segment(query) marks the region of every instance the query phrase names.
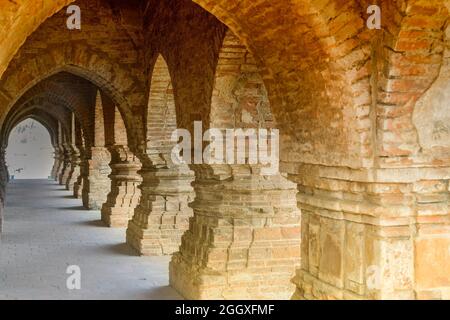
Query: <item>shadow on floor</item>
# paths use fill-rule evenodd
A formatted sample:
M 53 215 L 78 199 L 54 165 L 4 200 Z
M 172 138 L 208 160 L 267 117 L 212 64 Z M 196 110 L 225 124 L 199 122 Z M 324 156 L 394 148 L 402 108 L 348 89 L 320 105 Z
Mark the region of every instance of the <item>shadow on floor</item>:
M 100 228 L 106 228 L 106 225 L 102 222 L 104 221 L 98 220 L 94 220 L 90 221 L 83 221 L 78 223 L 76 223 L 80 225 L 93 227 Z
M 174 289 L 169 286 L 162 286 L 160 287 L 153 287 L 149 290 L 147 290 L 140 295 L 140 299 L 141 298 L 145 300 L 183 300 L 183 297 L 177 293 Z
M 70 199 L 74 200 L 78 199 L 76 198 L 72 195 L 63 195 L 65 196 L 60 196 L 60 198 L 66 199 Z
M 56 209 L 63 210 L 76 211 L 80 211 L 93 212 L 88 210 L 82 206 L 75 206 L 73 207 L 61 207 Z
M 106 246 L 105 249 L 106 249 L 112 253 L 117 254 L 129 256 L 139 256 L 139 254 L 135 251 L 128 245 L 125 243 L 121 243 L 116 245 Z

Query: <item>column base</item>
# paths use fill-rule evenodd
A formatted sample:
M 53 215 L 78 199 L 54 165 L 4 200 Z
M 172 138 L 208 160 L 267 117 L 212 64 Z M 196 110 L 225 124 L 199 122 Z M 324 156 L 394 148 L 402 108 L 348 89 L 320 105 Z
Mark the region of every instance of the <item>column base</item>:
M 169 266 L 170 278 L 170 286 L 172 287 L 184 297 L 191 300 L 287 300 L 291 298 L 296 286 L 290 280 L 292 273 L 292 266 L 263 266 L 246 271 L 236 266 L 235 270 L 229 270 L 221 272 L 211 270 L 196 266 L 192 266 L 185 262 L 179 253 L 175 253 Z
M 60 182 L 59 180 L 60 185 L 66 186 L 66 189 L 69 190 L 67 187 L 67 184 L 70 178 L 72 170 L 72 166 L 69 164 L 66 166 L 65 167 L 63 173 L 60 178 Z
M 300 265 L 301 238 L 300 227 L 300 211 L 297 207 L 295 185 L 279 175 L 266 177 L 251 173 L 244 177 L 214 176 L 201 176 L 209 171 L 199 171 L 195 181 L 196 200 L 190 205 L 194 210 L 194 216 L 191 220 L 189 230 L 184 234 L 179 252 L 174 255 L 170 264 L 170 283 L 180 294 L 189 299 L 213 299 L 256 300 L 290 299 L 295 291 L 295 284 L 291 281 Z M 218 174 L 223 167 L 212 167 Z M 230 171 L 240 169 L 240 167 L 229 167 Z
M 106 202 L 108 193 L 110 192 L 111 184 L 109 177 L 111 170 L 109 165 L 111 158 L 109 151 L 103 147 L 92 147 L 91 152 L 91 159 L 89 159 L 85 165 L 86 170 L 85 174 L 86 176 L 83 182 L 82 198 L 84 207 L 91 210 L 101 210 L 102 206 Z
M 103 206 L 101 212 L 101 219 L 104 224 L 108 227 L 113 228 L 126 228 L 128 225 L 129 220 L 131 219 L 130 215 L 128 211 L 130 211 L 123 208 L 115 208 L 107 207 Z
M 127 227 L 129 222 L 133 217 L 135 209 L 139 202 L 141 194 L 139 187 L 142 180 L 140 176 L 137 172 L 142 168 L 141 164 L 138 158 L 129 150 L 127 146 L 119 145 L 115 145 L 109 148 L 111 155 L 111 162 L 110 166 L 112 171 L 110 176 L 111 182 L 111 190 L 107 196 L 107 201 L 103 204 L 101 212 L 102 220 L 108 227 Z
M 140 204 L 135 208 L 133 219 L 129 221 L 127 232 L 127 243 L 141 255 L 156 256 L 165 255 L 169 255 L 179 250 L 182 236 L 189 227 L 189 219 L 193 216 L 193 211 L 188 204 L 193 200 L 193 191 L 191 184 L 194 177 L 193 172 L 185 168 L 182 169 L 161 169 L 156 171 L 148 170 L 150 171 L 143 170 L 142 173 L 144 180 L 141 186 L 142 193 Z
M 134 220 L 129 221 L 126 236 L 126 242 L 131 247 L 139 254 L 143 256 L 157 256 L 170 255 L 178 251 L 182 236 L 188 228 L 188 223 L 189 217 L 176 217 L 176 215 L 163 215 L 158 218 L 162 220 L 154 223 L 154 227 L 143 229 L 141 225 L 137 224 Z M 165 222 L 169 224 L 165 226 L 160 224 Z
M 75 185 L 77 182 L 80 175 L 80 168 L 78 164 L 76 164 L 72 169 L 66 183 L 66 189 L 70 191 L 74 191 Z

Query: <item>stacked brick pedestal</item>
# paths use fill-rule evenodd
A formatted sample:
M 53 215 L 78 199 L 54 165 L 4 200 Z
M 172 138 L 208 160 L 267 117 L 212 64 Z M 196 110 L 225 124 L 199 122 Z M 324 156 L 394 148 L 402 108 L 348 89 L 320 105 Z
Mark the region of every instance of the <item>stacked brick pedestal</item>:
M 112 172 L 110 176 L 111 180 L 111 190 L 107 197 L 107 201 L 103 205 L 101 212 L 102 220 L 108 227 L 127 227 L 129 221 L 133 216 L 135 207 L 138 205 L 141 193 L 139 186 L 142 180 L 138 172 L 141 167 L 140 162 L 128 148 L 127 146 L 114 146 L 110 148 L 111 154 L 111 166 Z
M 136 208 L 133 218 L 129 223 L 127 231 L 127 243 L 138 252 L 142 255 L 167 255 L 177 251 L 181 242 L 181 237 L 188 228 L 189 223 L 189 219 L 193 214 L 192 209 L 187 206 L 193 199 L 193 191 L 191 184 L 194 178 L 193 172 L 189 170 L 187 166 L 183 167 L 166 168 L 164 169 L 143 168 L 140 172 L 143 178 L 143 182 L 141 186 L 142 196 L 139 204 Z
M 111 184 L 108 176 L 111 172 L 109 165 L 111 158 L 109 151 L 104 147 L 92 147 L 90 153 L 90 159 L 85 160 L 83 171 L 83 185 L 82 194 L 83 206 L 88 209 L 96 210 L 100 210 L 104 202 L 106 202 L 107 196 L 110 190 Z
M 194 216 L 190 222 L 190 227 L 183 237 L 180 251 L 174 255 L 170 265 L 170 283 L 180 294 L 189 299 L 289 299 L 294 291 L 294 286 L 291 280 L 300 262 L 300 213 L 296 203 L 296 186 L 280 175 L 263 176 L 246 166 L 206 166 L 202 168 L 196 168 L 196 180 L 194 185 L 196 197 L 192 205 Z
M 450 172 L 447 167 L 439 170 L 431 169 L 400 169 L 352 170 L 341 168 L 310 166 L 303 166 L 297 177 L 300 193 L 298 198 L 302 213 L 302 265 L 294 280 L 298 287 L 294 297 L 300 299 L 443 299 L 450 298 L 448 270 L 450 263 L 450 256 L 448 252 L 450 245 L 448 219 L 449 214 L 448 197 Z

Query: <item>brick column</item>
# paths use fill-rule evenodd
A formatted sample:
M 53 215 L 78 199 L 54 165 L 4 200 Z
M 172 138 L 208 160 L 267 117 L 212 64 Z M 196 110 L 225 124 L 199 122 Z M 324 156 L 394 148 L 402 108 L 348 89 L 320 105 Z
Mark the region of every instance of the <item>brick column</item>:
M 64 174 L 65 170 L 66 167 L 68 163 L 67 162 L 68 158 L 67 157 L 65 148 L 62 145 L 60 148 L 60 164 L 57 173 L 56 180 L 61 186 L 62 184 L 62 178 Z
M 414 189 L 420 188 L 421 183 L 415 184 L 405 180 L 415 180 L 416 170 L 387 170 L 355 169 L 310 165 L 299 166 L 295 179 L 299 186 L 298 201 L 302 211 L 302 264 L 294 280 L 298 287 L 294 297 L 300 299 L 415 299 L 414 287 L 416 262 L 415 258 L 419 253 L 418 248 L 414 249 L 414 237 L 420 230 L 415 217 L 418 207 Z M 436 200 L 446 187 L 436 182 Z M 432 183 L 425 183 L 422 188 L 431 190 L 435 188 Z M 436 201 L 431 197 L 424 196 L 425 201 Z M 432 255 L 432 250 L 427 253 Z
M 5 149 L 0 149 L 0 182 L 4 187 L 9 181 L 9 175 L 8 168 L 6 164 L 6 153 Z
M 52 177 L 55 181 L 59 181 L 59 178 L 62 171 L 64 167 L 64 152 L 61 146 L 58 146 L 55 150 L 55 161 L 54 166 L 52 170 Z
M 428 173 L 422 175 L 422 179 L 412 184 L 412 195 L 415 200 L 415 219 L 412 219 L 410 226 L 410 231 L 413 236 L 413 248 L 410 256 L 414 258 L 414 272 L 415 294 L 416 299 L 431 300 L 437 299 L 444 300 L 450 300 L 450 207 L 449 203 L 450 195 L 450 168 L 443 168 L 439 170 L 430 170 L 424 167 L 423 171 Z
M 191 220 L 189 229 L 183 237 L 180 251 L 174 255 L 170 264 L 170 284 L 187 299 L 290 299 L 295 287 L 290 281 L 300 263 L 300 212 L 297 207 L 296 196 L 297 191 L 295 185 L 280 175 L 262 176 L 246 165 L 220 166 L 206 166 L 196 167 L 196 179 L 194 186 L 196 197 L 191 206 L 194 210 L 194 216 Z
M 160 169 L 145 167 L 140 171 L 143 181 L 140 188 L 142 192 L 141 199 L 135 210 L 133 218 L 129 223 L 127 231 L 127 243 L 138 252 L 142 255 L 167 255 L 177 251 L 181 242 L 181 237 L 188 228 L 188 221 L 193 213 L 192 209 L 188 207 L 188 203 L 193 200 L 193 190 L 191 186 L 194 176 L 187 166 Z
M 111 156 L 111 162 L 110 166 L 112 170 L 110 177 L 111 179 L 111 190 L 107 197 L 107 201 L 103 204 L 101 212 L 102 220 L 108 227 L 126 227 L 129 221 L 133 216 L 135 208 L 139 202 L 141 192 L 139 186 L 142 180 L 139 174 L 137 173 L 141 166 L 140 162 L 128 148 L 127 146 L 117 145 L 110 148 Z
M 59 184 L 62 185 L 66 186 L 68 180 L 72 171 L 72 165 L 73 167 L 72 160 L 72 147 L 65 143 L 64 148 L 64 158 L 63 163 L 64 161 L 64 167 L 59 177 Z
M 87 172 L 87 162 L 85 153 L 82 149 L 80 152 L 79 173 L 79 174 L 73 186 L 73 196 L 78 199 L 82 199 L 82 194 L 83 186 L 84 182 L 87 177 L 88 173 Z
M 60 164 L 61 164 L 60 160 L 59 147 L 56 147 L 54 153 L 54 163 L 51 171 L 51 175 L 50 175 L 52 179 L 56 181 L 57 179 L 57 173 L 59 169 Z
M 74 191 L 75 185 L 77 182 L 81 174 L 80 171 L 80 162 L 81 164 L 80 154 L 79 150 L 74 146 L 72 146 L 71 155 L 71 169 L 69 173 L 69 175 L 66 181 L 66 189 L 70 191 Z
M 110 154 L 106 147 L 92 147 L 90 150 L 90 157 L 85 161 L 83 169 L 83 187 L 82 194 L 83 206 L 88 209 L 96 210 L 100 210 L 106 201 L 111 185 L 108 177 L 111 172 L 109 165 L 111 158 Z
M 68 171 L 67 176 L 65 180 L 66 189 L 73 192 L 75 183 L 77 182 L 80 175 L 80 152 L 77 146 L 77 142 L 81 147 L 82 143 L 81 136 L 81 132 L 74 113 L 71 114 L 70 137 L 69 135 L 70 143 L 68 147 L 70 154 L 70 171 Z

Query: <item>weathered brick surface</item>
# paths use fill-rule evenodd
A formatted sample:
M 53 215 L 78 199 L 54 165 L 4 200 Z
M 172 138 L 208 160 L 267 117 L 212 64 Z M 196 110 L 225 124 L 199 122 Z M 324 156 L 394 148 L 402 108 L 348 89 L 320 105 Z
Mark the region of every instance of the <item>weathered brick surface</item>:
M 108 227 L 127 227 L 128 221 L 132 219 L 135 207 L 139 204 L 141 192 L 139 188 L 142 179 L 138 172 L 141 168 L 141 164 L 139 160 L 129 149 L 127 145 L 128 140 L 124 123 L 122 117 L 117 109 L 110 100 L 104 107 L 105 131 L 105 141 L 108 149 L 111 155 L 111 160 L 110 165 L 111 169 L 111 173 L 109 177 L 111 181 L 111 189 L 103 206 L 101 212 L 102 220 Z
M 192 209 L 187 206 L 193 199 L 193 190 L 190 184 L 193 179 L 193 174 L 187 167 L 165 168 L 156 169 L 148 168 L 144 166 L 140 172 L 143 179 L 141 187 L 141 199 L 134 212 L 133 218 L 128 225 L 126 240 L 129 245 L 142 255 L 168 255 L 177 251 L 181 242 L 181 237 L 188 228 L 188 221 L 192 214 Z
M 111 161 L 111 154 L 105 145 L 105 126 L 104 109 L 103 105 L 105 100 L 100 92 L 97 92 L 95 105 L 93 114 L 94 136 L 93 147 L 86 149 L 85 161 L 83 169 L 83 181 L 82 198 L 84 207 L 88 209 L 100 210 L 107 199 L 107 196 L 110 191 L 111 185 L 109 175 L 111 173 L 111 169 L 109 165 Z
M 132 219 L 135 207 L 139 204 L 141 192 L 139 188 L 142 178 L 137 173 L 141 166 L 140 162 L 129 150 L 126 146 L 114 146 L 109 148 L 111 155 L 111 173 L 109 176 L 111 180 L 111 190 L 107 196 L 107 201 L 103 204 L 101 212 L 102 216 L 102 220 L 108 227 L 128 227 L 128 221 Z
M 46 124 L 54 139 L 55 161 L 52 176 L 67 180 L 78 159 L 66 156 L 72 148 L 69 114 L 75 113 L 81 139 L 75 143 L 81 157 L 80 176 L 74 184 L 74 195 L 79 195 L 80 185 L 101 206 L 106 200 L 103 186 L 111 186 L 109 162 L 112 156 L 112 191 L 104 208 L 120 208 L 121 224 L 129 218 L 121 204 L 130 209 L 135 203 L 136 182 L 123 184 L 122 178 L 137 177 L 133 157 L 142 163 L 142 196 L 127 229 L 127 242 L 143 254 L 167 254 L 177 251 L 171 264 L 171 284 L 189 298 L 289 298 L 327 299 L 342 298 L 438 298 L 450 298 L 448 265 L 450 232 L 448 199 L 450 175 L 449 98 L 449 0 L 381 0 L 382 30 L 368 30 L 365 25 L 367 1 L 174 0 L 170 1 L 77 1 L 83 12 L 83 31 L 68 31 L 64 27 L 66 15 L 62 9 L 69 1 L 20 1 L 0 1 L 0 119 L 3 143 L 17 121 L 31 115 Z M 273 127 L 281 129 L 281 174 L 265 178 L 255 166 L 194 166 L 195 175 L 186 167 L 174 167 L 168 160 L 170 132 L 176 127 L 192 129 L 193 120 L 202 120 L 205 127 Z M 98 89 L 119 109 L 126 129 L 112 128 L 116 136 L 107 133 L 113 111 L 104 112 L 105 130 L 95 130 L 98 125 L 94 116 L 95 93 Z M 301 262 L 293 283 L 288 281 Z M 381 283 L 373 284 L 374 271 Z M 106 149 L 115 145 L 110 156 Z
M 85 161 L 82 173 L 83 175 L 83 185 L 82 194 L 83 206 L 88 209 L 100 210 L 107 199 L 107 196 L 110 191 L 111 184 L 108 177 L 111 172 L 109 165 L 111 158 L 110 152 L 104 147 L 92 147 L 89 151 L 89 158 Z
M 146 152 L 142 159 L 143 167 L 140 173 L 143 179 L 141 187 L 142 193 L 141 200 L 135 210 L 134 217 L 129 223 L 127 231 L 127 243 L 142 255 L 167 255 L 178 251 L 182 236 L 188 228 L 188 220 L 192 215 L 192 209 L 187 206 L 194 198 L 192 186 L 193 172 L 186 166 L 178 166 L 173 164 L 171 158 L 171 151 L 174 145 L 171 141 L 171 134 L 176 128 L 176 115 L 174 93 L 172 82 L 168 67 L 163 57 L 159 55 L 154 61 L 149 98 L 148 108 L 146 114 Z
M 171 262 L 170 273 L 171 285 L 186 297 L 193 299 L 246 299 L 250 298 L 267 299 L 288 299 L 292 295 L 293 287 L 291 280 L 300 262 L 300 213 L 296 205 L 296 186 L 280 175 L 262 176 L 258 167 L 253 165 L 209 166 L 193 166 L 196 173 L 194 188 L 197 197 L 192 205 L 194 216 L 191 220 L 189 229 L 183 237 L 180 252 L 175 254 Z M 210 126 L 216 128 L 269 128 L 275 126 L 271 112 L 266 90 L 254 58 L 231 32 L 227 32 L 219 56 L 211 105 Z M 185 278 L 184 274 L 192 275 Z

